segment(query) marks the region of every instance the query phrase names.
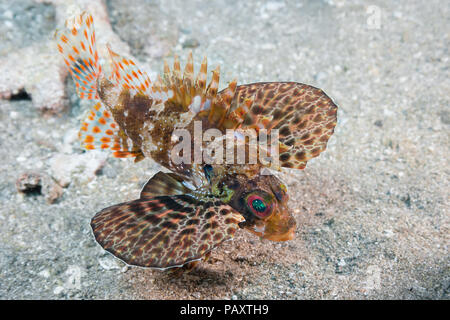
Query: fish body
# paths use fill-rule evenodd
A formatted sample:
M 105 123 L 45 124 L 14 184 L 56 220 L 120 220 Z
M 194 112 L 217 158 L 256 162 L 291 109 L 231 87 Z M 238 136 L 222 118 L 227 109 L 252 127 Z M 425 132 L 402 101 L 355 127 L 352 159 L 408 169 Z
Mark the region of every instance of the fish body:
M 296 223 L 287 205 L 288 197 L 286 186 L 265 168 L 284 168 L 304 169 L 308 160 L 319 155 L 325 148 L 336 124 L 337 107 L 322 90 L 301 83 L 289 82 L 271 82 L 240 85 L 235 80 L 219 93 L 220 68 L 213 70 L 211 80 L 207 84 L 207 62 L 205 57 L 198 73 L 194 75 L 193 58 L 191 53 L 182 72 L 177 56 L 171 69 L 165 62 L 163 75 L 153 82 L 132 60 L 121 56 L 108 47 L 110 64 L 106 67 L 100 64 L 95 42 L 92 16 L 86 12 L 66 21 L 66 29 L 57 34 L 58 47 L 69 69 L 81 98 L 93 100 L 94 106 L 82 123 L 79 135 L 82 145 L 87 149 L 110 149 L 114 157 L 133 157 L 137 161 L 150 157 L 171 172 L 157 172 L 144 186 L 139 199 L 104 208 L 93 217 L 91 224 L 96 239 L 103 248 L 129 264 L 161 269 L 194 265 L 198 261 L 208 256 L 212 250 L 223 242 L 232 238 L 238 229 L 243 228 L 263 238 L 275 241 L 285 241 L 294 238 Z M 239 145 L 243 146 L 244 159 L 250 160 L 255 143 L 264 147 L 257 149 L 254 161 L 236 162 L 236 151 Z M 231 161 L 227 152 L 220 153 L 210 146 L 226 146 L 231 140 Z M 241 134 L 250 131 L 255 132 L 256 141 Z M 272 143 L 270 148 L 260 143 L 267 139 Z M 214 138 L 204 140 L 204 136 L 213 133 Z M 276 138 L 266 136 L 276 132 Z

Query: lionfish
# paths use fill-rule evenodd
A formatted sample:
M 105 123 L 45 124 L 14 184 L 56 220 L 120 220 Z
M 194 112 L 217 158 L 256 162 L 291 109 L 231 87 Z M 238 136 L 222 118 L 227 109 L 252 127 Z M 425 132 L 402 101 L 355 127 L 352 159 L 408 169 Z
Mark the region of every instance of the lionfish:
M 138 161 L 148 156 L 171 172 L 157 172 L 145 185 L 138 199 L 114 205 L 99 211 L 90 222 L 96 241 L 106 250 L 129 265 L 161 269 L 179 267 L 189 270 L 199 261 L 208 257 L 213 249 L 233 237 L 237 229 L 246 229 L 264 239 L 284 241 L 293 239 L 296 228 L 296 222 L 287 205 L 288 195 L 286 186 L 272 173 L 261 174 L 266 166 L 260 161 L 255 164 L 236 164 L 174 163 L 170 152 L 179 141 L 173 138 L 174 131 L 182 127 L 192 133 L 195 121 L 200 121 L 203 131 L 214 127 L 224 134 L 229 129 L 278 130 L 279 167 L 304 169 L 307 161 L 323 152 L 337 122 L 337 107 L 323 91 L 308 85 L 292 82 L 264 82 L 240 85 L 234 80 L 222 91 L 218 91 L 220 71 L 218 66 L 207 85 L 207 59 L 203 60 L 198 75 L 194 78 L 193 58 L 190 52 L 183 73 L 177 56 L 171 69 L 164 61 L 164 73 L 154 81 L 131 60 L 116 53 L 108 45 L 109 63 L 101 66 L 97 50 L 92 15 L 86 11 L 67 20 L 64 30 L 56 33 L 57 46 L 73 78 L 79 98 L 93 100 L 94 105 L 82 123 L 79 135 L 83 148 L 111 150 L 114 157 L 130 157 Z

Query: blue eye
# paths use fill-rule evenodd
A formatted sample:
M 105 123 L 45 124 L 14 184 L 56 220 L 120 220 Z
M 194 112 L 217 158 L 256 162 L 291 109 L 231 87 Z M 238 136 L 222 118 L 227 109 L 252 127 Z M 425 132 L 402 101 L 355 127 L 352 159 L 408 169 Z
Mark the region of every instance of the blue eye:
M 266 206 L 262 200 L 258 199 L 254 199 L 252 202 L 252 206 L 254 210 L 261 213 L 265 211 L 267 207 Z

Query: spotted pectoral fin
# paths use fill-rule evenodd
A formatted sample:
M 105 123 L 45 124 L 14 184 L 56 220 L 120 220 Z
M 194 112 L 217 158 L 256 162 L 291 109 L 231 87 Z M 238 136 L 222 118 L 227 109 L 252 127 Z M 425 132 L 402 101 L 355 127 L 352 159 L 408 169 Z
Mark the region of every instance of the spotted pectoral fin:
M 277 129 L 279 134 L 279 159 L 281 167 L 304 169 L 307 161 L 319 155 L 326 147 L 328 140 L 334 132 L 334 128 L 337 122 L 337 107 L 329 97 L 321 90 L 305 84 L 290 82 L 274 82 L 270 83 L 257 83 L 238 86 L 232 102 L 232 108 L 225 123 L 228 127 L 259 130 L 266 129 L 269 136 L 273 129 Z M 223 90 L 219 95 L 226 94 Z
M 150 198 L 158 196 L 167 195 L 177 195 L 186 194 L 193 190 L 190 190 L 183 182 L 183 177 L 173 173 L 165 173 L 161 171 L 157 173 L 146 183 L 141 191 L 140 196 L 141 199 L 146 198 Z
M 111 114 L 99 100 L 90 111 L 86 115 L 79 132 L 79 137 L 82 147 L 89 150 L 97 149 L 112 150 L 114 157 L 122 158 L 127 157 L 134 157 L 138 160 L 143 157 L 141 150 L 135 150 L 131 147 L 127 137 L 120 129 L 118 125 L 114 120 Z
M 112 206 L 101 211 L 95 215 L 91 222 L 91 226 L 96 240 L 103 248 L 130 265 L 163 269 L 174 267 L 181 267 L 187 263 L 201 259 L 206 254 L 223 242 L 232 238 L 238 228 L 238 224 L 245 219 L 230 207 L 219 201 L 202 201 L 192 195 L 175 195 L 173 196 L 163 196 L 147 199 L 140 199 Z

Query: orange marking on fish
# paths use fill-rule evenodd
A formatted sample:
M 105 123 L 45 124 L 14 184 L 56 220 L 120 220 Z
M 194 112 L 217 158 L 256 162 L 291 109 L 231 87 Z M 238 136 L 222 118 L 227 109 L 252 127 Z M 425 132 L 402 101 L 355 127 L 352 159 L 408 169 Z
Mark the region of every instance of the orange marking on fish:
M 72 29 L 72 33 L 75 37 L 77 34 L 77 29 L 75 28 Z
M 78 49 L 74 46 L 72 46 L 73 51 L 78 54 L 80 53 Z
M 90 135 L 86 136 L 86 137 L 84 141 L 86 143 L 92 143 L 94 141 L 94 137 Z
M 114 146 L 110 149 L 117 151 L 121 149 L 121 146 L 118 144 L 114 144 Z
M 61 39 L 64 43 L 67 43 L 68 42 L 68 38 L 64 35 L 63 36 L 62 34 Z
M 104 137 L 99 140 L 103 143 L 108 143 L 112 140 L 111 139 L 107 137 Z
M 102 144 L 101 147 L 102 149 L 106 149 L 110 147 L 109 146 L 108 144 Z
M 136 78 L 138 79 L 139 78 L 135 71 L 132 71 L 132 75 Z
M 93 130 L 91 130 L 95 133 L 100 133 L 101 131 L 99 127 L 98 126 L 94 126 Z
M 108 135 L 113 135 L 113 131 L 109 129 L 108 129 L 104 132 Z
M 110 113 L 108 111 L 104 111 L 103 114 L 103 115 L 105 118 L 109 118 L 110 117 Z
M 112 128 L 116 128 L 116 124 L 115 123 L 111 123 L 110 125 Z
M 98 120 L 100 124 L 105 125 L 107 123 L 105 119 L 102 117 L 100 118 L 98 119 L 100 120 Z
M 69 54 L 68 57 L 71 61 L 76 62 L 76 61 L 73 56 Z
M 60 53 L 63 53 L 63 49 L 61 45 L 58 44 L 57 47 L 58 45 L 58 49 Z
M 84 70 L 82 71 L 87 72 L 86 68 L 80 63 L 78 66 L 80 68 L 82 69 L 80 70 Z
M 129 65 L 128 61 L 126 61 L 128 60 L 124 58 L 122 61 L 125 65 Z
M 88 144 L 90 145 L 85 145 L 85 148 L 89 150 L 94 150 L 95 149 L 94 145 L 92 145 Z
M 80 44 L 83 50 L 86 51 L 86 48 L 83 42 L 84 41 L 80 41 Z

